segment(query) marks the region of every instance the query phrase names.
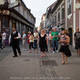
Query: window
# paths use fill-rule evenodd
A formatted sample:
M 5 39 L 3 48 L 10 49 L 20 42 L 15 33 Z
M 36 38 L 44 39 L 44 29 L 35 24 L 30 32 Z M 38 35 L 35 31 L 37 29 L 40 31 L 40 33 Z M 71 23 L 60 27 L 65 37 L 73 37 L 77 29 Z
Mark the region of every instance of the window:
M 56 15 L 55 17 L 55 26 L 56 24 Z
M 4 16 L 3 19 L 3 23 L 2 21 L 3 25 L 3 28 L 9 27 L 8 26 L 9 21 L 7 16 Z
M 58 22 L 60 22 L 60 11 L 58 14 Z
M 66 18 L 65 17 L 65 10 L 66 9 L 62 8 L 62 19 Z
M 69 16 L 72 12 L 72 0 L 67 0 L 67 4 L 68 14 Z

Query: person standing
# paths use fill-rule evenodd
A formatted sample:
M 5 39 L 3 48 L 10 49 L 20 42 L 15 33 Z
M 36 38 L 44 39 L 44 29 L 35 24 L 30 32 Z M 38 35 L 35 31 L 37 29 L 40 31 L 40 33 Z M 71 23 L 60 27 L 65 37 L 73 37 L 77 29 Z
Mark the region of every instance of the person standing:
M 18 55 L 17 54 L 17 50 L 20 56 L 21 56 L 20 46 L 19 45 L 19 41 L 21 37 L 20 33 L 16 31 L 16 28 L 13 28 L 12 31 L 13 31 L 10 36 L 9 39 L 9 43 L 12 47 L 14 55 L 13 57 L 17 57 Z
M 41 57 L 47 56 L 46 55 L 46 47 L 48 43 L 47 34 L 46 36 L 46 31 L 43 29 L 42 29 L 40 34 L 39 35 L 39 45 L 41 53 Z
M 26 48 L 26 34 L 23 30 L 22 41 L 24 49 L 25 52 Z
M 7 35 L 5 31 L 3 31 L 2 36 L 2 45 L 4 49 L 5 47 L 6 37 Z
M 80 35 L 79 26 L 78 28 L 77 26 L 76 31 L 74 35 L 75 39 L 75 47 L 77 50 L 77 55 L 80 56 Z
M 49 40 L 50 50 L 52 50 L 52 41 L 51 30 L 49 33 Z
M 31 34 L 30 30 L 27 35 L 27 39 L 28 47 L 29 48 L 30 43 L 29 38 Z
M 2 50 L 2 34 L 0 32 L 0 47 Z
M 34 45 L 33 43 L 34 51 L 35 49 L 37 53 L 38 51 L 37 52 L 38 44 L 38 40 L 39 36 L 37 30 L 34 32 Z
M 59 34 L 56 28 L 53 28 L 52 31 L 51 35 L 52 37 L 52 41 L 53 49 L 53 53 L 58 52 L 58 34 Z
M 29 49 L 30 51 L 28 52 L 32 53 L 33 44 L 34 42 L 34 37 L 32 32 L 29 37 Z
M 69 48 L 70 38 L 67 34 L 67 31 L 66 33 L 64 29 L 61 33 L 60 37 L 60 41 L 59 41 L 61 45 L 59 52 L 63 53 L 62 54 L 62 64 L 68 64 L 68 57 L 72 56 L 71 55 L 71 52 Z

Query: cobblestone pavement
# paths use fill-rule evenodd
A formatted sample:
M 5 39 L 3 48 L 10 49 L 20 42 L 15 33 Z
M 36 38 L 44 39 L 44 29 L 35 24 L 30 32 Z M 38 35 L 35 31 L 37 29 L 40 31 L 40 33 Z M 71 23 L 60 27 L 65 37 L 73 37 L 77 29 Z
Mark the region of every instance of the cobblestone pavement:
M 69 60 L 69 64 L 63 65 L 61 63 L 61 54 L 59 53 L 54 54 L 51 52 L 47 53 L 47 57 L 41 58 L 40 57 L 40 52 L 36 53 L 33 50 L 33 53 L 29 53 L 28 51 L 23 51 L 22 49 L 22 56 L 16 57 L 18 58 L 14 58 L 11 56 L 13 56 L 12 52 L 10 52 L 10 54 L 0 61 L 0 80 L 80 80 L 80 75 L 79 77 L 80 71 L 80 57 L 77 57 L 75 53 L 73 53 L 73 55 Z M 9 48 L 9 51 L 12 51 L 10 50 Z M 6 49 L 5 50 L 6 52 Z
M 0 61 L 1 61 L 10 54 L 11 50 L 11 48 L 9 47 L 7 47 L 3 49 L 0 49 Z

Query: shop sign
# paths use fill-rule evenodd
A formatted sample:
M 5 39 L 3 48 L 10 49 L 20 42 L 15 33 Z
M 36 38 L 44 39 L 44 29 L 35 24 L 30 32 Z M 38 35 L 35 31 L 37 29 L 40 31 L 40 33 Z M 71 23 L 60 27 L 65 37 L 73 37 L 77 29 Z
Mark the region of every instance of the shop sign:
M 10 15 L 10 11 L 8 10 L 0 10 L 0 14 L 6 15 Z

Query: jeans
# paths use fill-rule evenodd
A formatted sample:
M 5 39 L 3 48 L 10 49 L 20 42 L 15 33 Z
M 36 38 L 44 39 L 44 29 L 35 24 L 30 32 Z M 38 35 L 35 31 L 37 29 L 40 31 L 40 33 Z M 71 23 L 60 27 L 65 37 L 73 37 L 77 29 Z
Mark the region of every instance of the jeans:
M 52 40 L 53 50 L 54 51 L 58 50 L 58 40 Z
M 12 45 L 13 52 L 15 57 L 16 55 L 17 57 L 17 50 L 20 56 L 21 54 L 21 53 L 19 45 L 20 44 L 14 43 Z
M 0 48 L 2 48 L 2 43 L 0 43 Z
M 34 40 L 33 47 L 35 49 L 37 49 L 37 40 Z

